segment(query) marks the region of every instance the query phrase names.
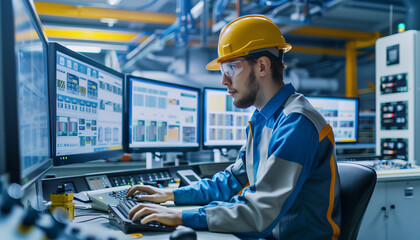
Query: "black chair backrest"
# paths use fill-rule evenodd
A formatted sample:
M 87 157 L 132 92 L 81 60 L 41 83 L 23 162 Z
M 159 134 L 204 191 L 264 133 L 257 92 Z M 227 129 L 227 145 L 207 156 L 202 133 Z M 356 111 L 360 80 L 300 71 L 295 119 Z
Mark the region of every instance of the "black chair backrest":
M 372 194 L 376 183 L 376 172 L 372 169 L 366 166 L 354 163 L 342 162 L 337 163 L 341 184 L 341 191 L 340 195 L 342 207 L 341 234 L 341 240 L 356 240 L 358 234 L 362 219 Z

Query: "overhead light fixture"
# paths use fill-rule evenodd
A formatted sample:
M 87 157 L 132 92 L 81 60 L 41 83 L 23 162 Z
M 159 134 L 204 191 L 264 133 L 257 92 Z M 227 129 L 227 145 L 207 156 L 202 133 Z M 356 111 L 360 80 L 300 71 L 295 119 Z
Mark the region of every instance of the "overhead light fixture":
M 71 45 L 67 45 L 68 48 L 72 50 L 77 52 L 92 53 L 99 53 L 103 50 L 99 47 L 95 46 L 87 46 Z
M 111 18 L 102 18 L 101 17 L 100 22 L 108 24 L 108 27 L 113 27 L 118 21 L 117 19 Z
M 112 6 L 117 5 L 121 2 L 121 1 L 122 0 L 107 0 L 107 3 L 110 5 L 114 5 Z

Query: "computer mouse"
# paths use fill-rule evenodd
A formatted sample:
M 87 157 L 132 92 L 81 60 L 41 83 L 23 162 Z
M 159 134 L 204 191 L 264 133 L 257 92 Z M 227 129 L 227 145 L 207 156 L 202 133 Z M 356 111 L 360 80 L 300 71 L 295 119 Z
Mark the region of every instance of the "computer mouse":
M 197 236 L 195 231 L 192 229 L 188 227 L 184 227 L 180 228 L 171 233 L 170 238 L 170 240 L 197 240 Z

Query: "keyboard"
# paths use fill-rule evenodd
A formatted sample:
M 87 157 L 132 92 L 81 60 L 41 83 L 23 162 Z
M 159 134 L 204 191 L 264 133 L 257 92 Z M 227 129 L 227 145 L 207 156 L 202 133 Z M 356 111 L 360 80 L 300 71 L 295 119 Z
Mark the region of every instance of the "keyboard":
M 175 230 L 175 227 L 168 226 L 155 221 L 150 222 L 146 224 L 141 224 L 140 221 L 145 217 L 143 216 L 133 222 L 129 218 L 129 212 L 131 208 L 135 206 L 137 202 L 130 200 L 125 200 L 116 205 L 109 205 L 109 212 L 110 210 L 109 220 L 111 224 L 117 227 L 125 233 L 146 232 L 171 232 Z
M 108 206 L 110 205 L 115 206 L 119 204 L 120 202 L 125 200 L 125 195 L 127 191 L 131 186 L 125 185 L 127 186 L 123 186 L 103 189 L 87 192 L 87 195 L 92 202 L 91 207 L 98 210 L 107 212 L 108 210 Z

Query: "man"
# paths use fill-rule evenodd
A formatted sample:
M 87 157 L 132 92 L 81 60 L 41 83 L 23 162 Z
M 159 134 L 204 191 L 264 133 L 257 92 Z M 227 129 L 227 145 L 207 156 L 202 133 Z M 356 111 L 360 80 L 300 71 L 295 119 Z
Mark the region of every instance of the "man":
M 155 220 L 171 226 L 184 225 L 197 229 L 202 229 L 219 232 L 229 232 L 244 238 L 257 238 L 266 237 L 278 239 L 338 239 L 340 233 L 341 209 L 339 194 L 340 187 L 335 158 L 334 136 L 331 128 L 324 119 L 308 102 L 303 95 L 296 93 L 292 85 L 283 83 L 283 54 L 292 48 L 286 43 L 277 26 L 267 17 L 259 15 L 248 15 L 234 20 L 225 26 L 220 33 L 218 51 L 220 57 L 206 65 L 208 70 L 221 70 L 223 75 L 222 83 L 234 100 L 234 105 L 242 109 L 254 105 L 256 109 L 247 128 L 247 143 L 241 148 L 236 162 L 223 171 L 218 173 L 211 179 L 205 179 L 193 185 L 173 190 L 163 190 L 146 186 L 137 186 L 130 189 L 127 196 L 143 192 L 149 193 L 140 197 L 141 200 L 159 203 L 174 199 L 176 204 L 203 204 L 201 208 L 179 212 L 158 205 L 154 206 L 140 204 L 131 210 L 130 217 L 136 219 L 143 215 L 148 215 L 141 221 L 144 223 Z

